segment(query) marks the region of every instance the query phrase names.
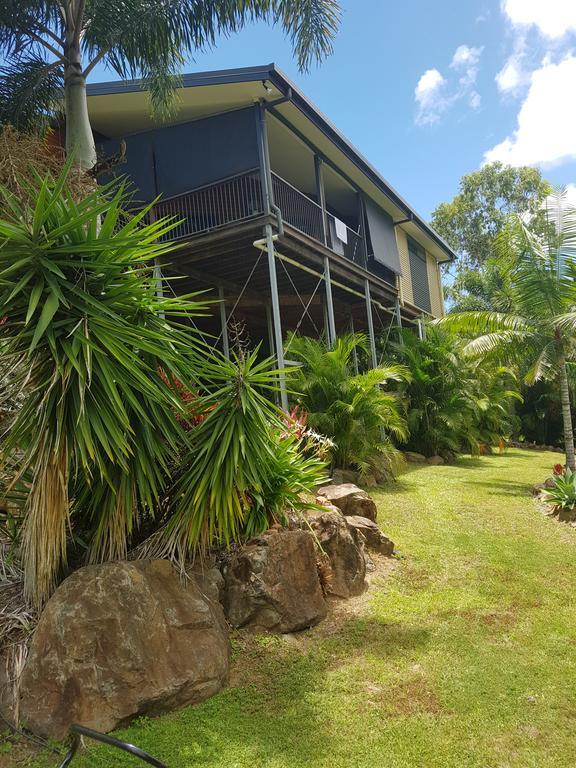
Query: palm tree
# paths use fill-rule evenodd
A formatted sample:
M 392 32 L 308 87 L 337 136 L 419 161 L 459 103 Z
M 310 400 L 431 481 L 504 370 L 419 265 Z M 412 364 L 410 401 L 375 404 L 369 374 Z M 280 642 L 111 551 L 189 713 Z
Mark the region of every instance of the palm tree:
M 542 379 L 556 380 L 560 386 L 566 463 L 571 470 L 575 469 L 574 441 L 567 364 L 574 359 L 576 350 L 576 208 L 568 205 L 565 190 L 557 190 L 547 199 L 545 213 L 549 225 L 545 234 L 535 234 L 527 223 L 517 216 L 512 218 L 509 225 L 498 241 L 498 253 L 509 271 L 513 312 L 466 312 L 450 315 L 436 322 L 445 327 L 476 337 L 465 348 L 468 353 L 483 357 L 494 356 L 527 366 L 525 380 L 528 385 Z
M 411 330 L 403 329 L 400 343 L 393 344 L 389 352 L 410 370 L 411 380 L 402 387 L 402 395 L 406 401 L 409 438 L 406 444 L 408 449 L 428 456 L 454 454 L 466 449 L 477 454 L 482 443 L 492 444 L 513 431 L 511 412 L 511 399 L 522 399 L 513 387 L 515 378 L 510 371 L 498 365 L 488 365 L 463 354 L 463 342 L 456 336 L 436 327 L 427 327 L 426 338 L 420 339 Z
M 87 109 L 86 80 L 100 61 L 124 79 L 142 76 L 150 89 L 152 111 L 161 117 L 170 111 L 178 81 L 177 75 L 186 59 L 216 42 L 218 36 L 235 32 L 252 20 L 265 20 L 280 24 L 291 39 L 299 68 L 306 71 L 314 61 L 329 55 L 339 26 L 340 10 L 338 0 L 122 0 L 4 0 L 0 5 L 0 52 L 7 62 L 0 74 L 0 122 L 9 122 L 22 129 L 44 123 L 63 102 L 66 119 L 66 149 L 74 151 L 77 162 L 84 168 L 91 168 L 96 163 L 96 152 Z
M 291 336 L 288 343 L 293 358 L 303 364 L 295 373 L 292 384 L 293 390 L 299 393 L 298 401 L 307 414 L 309 426 L 334 441 L 333 461 L 337 467 L 359 470 L 363 474 L 372 473 L 383 474 L 392 467 L 399 455 L 391 439 L 403 440 L 407 438 L 406 421 L 402 413 L 402 404 L 397 395 L 384 387 L 389 381 L 402 382 L 410 380 L 410 373 L 404 365 L 386 365 L 355 375 L 353 368 L 353 357 L 355 349 L 368 354 L 367 338 L 362 333 L 339 337 L 333 348 L 329 349 L 324 342 L 306 337 Z

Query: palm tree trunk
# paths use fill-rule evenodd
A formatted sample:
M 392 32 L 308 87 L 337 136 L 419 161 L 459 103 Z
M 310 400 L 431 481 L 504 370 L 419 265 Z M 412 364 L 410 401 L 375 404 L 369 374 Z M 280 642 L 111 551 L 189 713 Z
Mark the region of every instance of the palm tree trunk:
M 566 459 L 566 467 L 572 471 L 575 471 L 576 467 L 573 429 L 568 378 L 565 358 L 563 356 L 560 360 L 559 380 L 560 384 L 562 413 L 564 433 L 564 440 Z
M 65 70 L 64 82 L 66 122 L 66 152 L 69 156 L 72 152 L 75 162 L 84 170 L 88 170 L 96 164 L 96 149 L 88 113 L 86 90 L 86 82 L 81 63 L 81 56 L 79 48 L 74 44 L 70 44 L 67 48 L 67 55 L 68 63 Z

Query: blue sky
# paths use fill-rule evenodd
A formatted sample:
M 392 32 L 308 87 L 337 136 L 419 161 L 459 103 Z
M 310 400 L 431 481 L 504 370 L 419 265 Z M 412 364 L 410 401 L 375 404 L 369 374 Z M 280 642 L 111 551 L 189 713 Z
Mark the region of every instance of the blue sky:
M 222 39 L 214 50 L 201 54 L 185 68 L 189 71 L 235 67 L 275 62 L 408 200 L 426 218 L 439 202 L 453 198 L 462 175 L 480 167 L 486 158 L 539 166 L 554 184 L 576 184 L 576 0 L 405 0 L 401 3 L 382 0 L 343 0 L 343 19 L 333 56 L 306 76 L 298 73 L 289 45 L 279 29 L 257 24 L 228 39 Z M 98 67 L 90 82 L 112 79 L 110 73 Z

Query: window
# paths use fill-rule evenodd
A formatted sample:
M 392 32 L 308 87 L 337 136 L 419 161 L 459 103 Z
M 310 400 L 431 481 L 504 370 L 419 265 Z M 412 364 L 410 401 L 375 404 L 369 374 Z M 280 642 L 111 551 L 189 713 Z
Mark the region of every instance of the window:
M 417 243 L 408 237 L 408 249 L 411 277 L 413 297 L 413 302 L 415 306 L 428 312 L 431 312 L 431 304 L 427 268 L 426 253 Z

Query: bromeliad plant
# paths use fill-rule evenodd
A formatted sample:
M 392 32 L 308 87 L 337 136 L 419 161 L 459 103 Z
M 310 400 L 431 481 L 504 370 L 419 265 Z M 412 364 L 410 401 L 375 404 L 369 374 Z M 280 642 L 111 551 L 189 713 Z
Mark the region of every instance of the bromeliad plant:
M 561 472 L 554 471 L 553 478 L 554 484 L 552 488 L 544 490 L 542 496 L 544 500 L 551 504 L 556 512 L 566 512 L 573 513 L 576 509 L 576 472 L 560 467 Z
M 182 430 L 176 417 L 183 407 L 181 399 L 159 371 L 160 363 L 167 377 L 190 380 L 190 333 L 183 330 L 178 317 L 200 311 L 200 304 L 189 297 L 178 299 L 159 297 L 152 267 L 156 259 L 164 259 L 171 247 L 160 240 L 172 227 L 166 220 L 144 225 L 145 211 L 129 219 L 123 212 L 124 194 L 122 188 L 97 189 L 76 203 L 67 186 L 68 167 L 55 179 L 49 176 L 31 182 L 28 199 L 35 201 L 32 209 L 1 188 L 3 214 L 0 220 L 0 303 L 3 320 L 0 330 L 3 357 L 11 363 L 13 376 L 19 375 L 26 397 L 2 443 L 3 461 L 12 464 L 16 479 L 29 470 L 32 479 L 25 506 L 22 542 L 26 594 L 31 601 L 40 606 L 50 594 L 67 553 L 67 536 L 77 514 L 90 517 L 92 559 L 123 556 L 138 505 L 152 511 L 163 491 L 171 457 L 182 446 Z

